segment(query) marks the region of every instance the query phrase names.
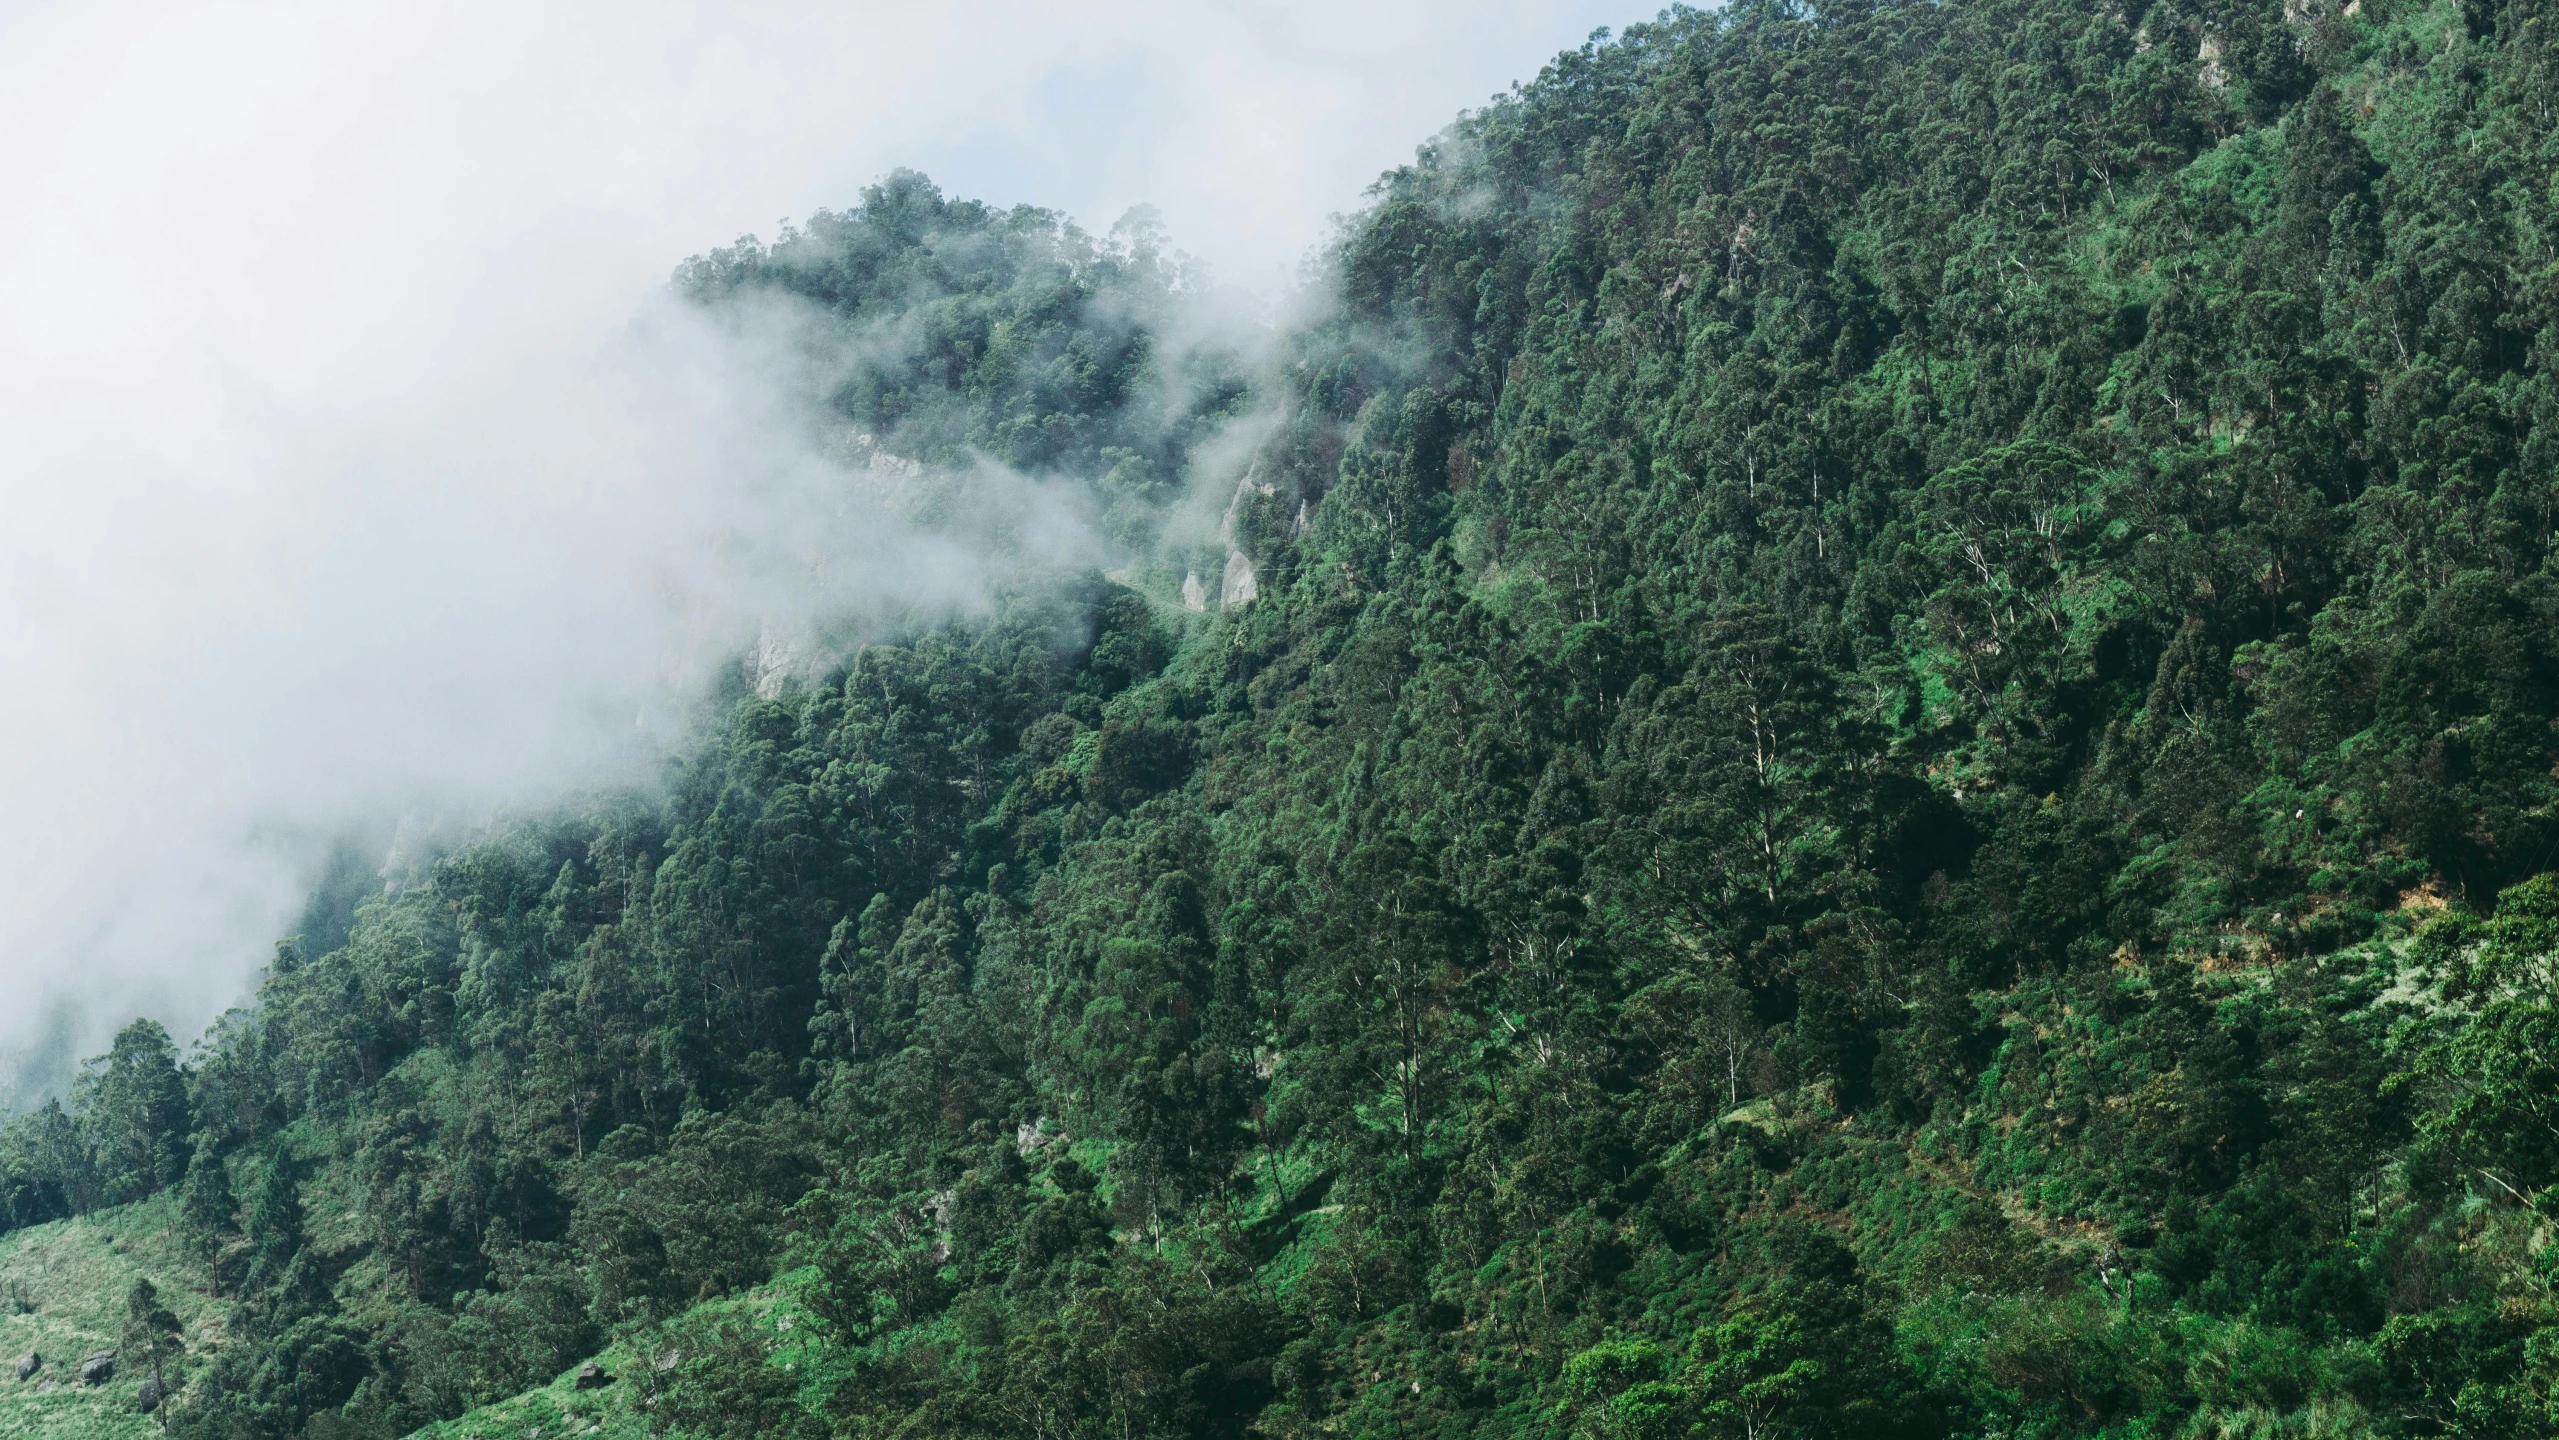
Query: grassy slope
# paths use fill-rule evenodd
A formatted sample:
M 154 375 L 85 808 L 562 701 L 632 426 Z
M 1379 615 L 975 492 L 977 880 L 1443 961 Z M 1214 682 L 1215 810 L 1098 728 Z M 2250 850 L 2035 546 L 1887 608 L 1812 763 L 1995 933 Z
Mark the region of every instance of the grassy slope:
M 219 1341 L 220 1305 L 206 1293 L 206 1267 L 179 1243 L 175 1196 L 165 1195 L 139 1204 L 0 1235 L 0 1371 L 0 1437 L 43 1437 L 47 1440 L 99 1440 L 156 1435 L 159 1427 L 135 1408 L 142 1373 L 126 1367 L 101 1388 L 79 1385 L 74 1369 L 82 1355 L 118 1344 L 127 1292 L 136 1276 L 147 1276 L 161 1288 L 167 1305 L 185 1322 L 190 1351 L 201 1354 Z M 46 1363 L 35 1379 L 22 1385 L 13 1378 L 16 1359 L 32 1348 L 41 1352 Z
M 599 1390 L 580 1392 L 573 1387 L 574 1369 L 547 1386 L 471 1410 L 455 1419 L 430 1425 L 414 1433 L 412 1440 L 513 1440 L 517 1437 L 587 1435 L 610 1440 L 641 1440 L 651 1434 L 646 1416 L 638 1406 L 639 1391 L 621 1380 Z M 635 1358 L 617 1348 L 598 1357 L 608 1370 L 620 1374 Z
M 647 1440 L 653 1433 L 644 1400 L 651 1388 L 650 1357 L 629 1345 L 614 1345 L 594 1358 L 616 1379 L 599 1389 L 581 1392 L 575 1388 L 576 1365 L 545 1386 L 478 1407 L 457 1418 L 421 1428 L 409 1440 L 531 1440 L 535 1437 L 587 1435 L 607 1440 Z M 835 1377 L 820 1367 L 805 1364 L 811 1352 L 794 1340 L 808 1335 L 806 1313 L 790 1298 L 795 1282 L 806 1279 L 807 1272 L 797 1272 L 744 1295 L 700 1304 L 674 1324 L 679 1331 L 694 1321 L 727 1316 L 742 1317 L 770 1354 L 770 1363 L 798 1372 L 803 1402 L 817 1399 Z
M 207 1269 L 181 1242 L 174 1194 L 133 1205 L 0 1235 L 0 1440 L 141 1440 L 161 1434 L 158 1425 L 135 1406 L 143 1374 L 126 1367 L 101 1388 L 79 1385 L 74 1371 L 80 1357 L 118 1344 L 126 1295 L 136 1275 L 151 1278 L 186 1326 L 190 1353 L 198 1360 L 218 1343 L 222 1304 L 207 1293 Z M 620 1383 L 592 1393 L 573 1389 L 574 1368 L 549 1386 L 508 1398 L 417 1432 L 434 1440 L 496 1440 L 581 1433 L 634 1440 L 649 1434 L 634 1387 Z M 37 1377 L 22 1385 L 13 1379 L 16 1360 L 33 1348 L 46 1360 Z M 618 1376 L 634 1358 L 617 1348 L 597 1357 Z M 327 1209 L 313 1218 L 325 1229 Z

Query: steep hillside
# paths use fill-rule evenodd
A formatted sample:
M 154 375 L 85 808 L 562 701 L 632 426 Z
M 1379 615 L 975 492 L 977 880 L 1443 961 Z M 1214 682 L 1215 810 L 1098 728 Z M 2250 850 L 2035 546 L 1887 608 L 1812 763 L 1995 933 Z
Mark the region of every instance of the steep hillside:
M 61 1220 L 0 1235 L 0 1360 L 0 1436 L 50 1440 L 139 1440 L 159 1429 L 136 1403 L 151 1374 L 144 1357 L 124 1354 L 134 1281 L 149 1281 L 183 1326 L 182 1339 L 190 1351 L 208 1351 L 222 1340 L 221 1308 L 209 1298 L 205 1261 L 170 1197 L 163 1196 L 77 1219 Z M 119 1352 L 109 1378 L 93 1386 L 81 1379 L 81 1361 L 106 1350 Z M 42 1363 L 26 1380 L 16 1380 L 16 1367 L 31 1353 Z
M 1335 308 L 1267 344 L 1200 344 L 1190 279 L 1142 230 L 1098 242 L 1037 211 L 989 212 L 902 175 L 797 232 L 688 263 L 678 290 L 714 312 L 814 314 L 846 474 L 1018 561 L 985 614 L 907 617 L 818 675 L 742 672 L 666 788 L 507 823 L 415 872 L 350 874 L 238 1014 L 187 1059 L 139 1025 L 72 1099 L 0 1131 L 0 1189 L 20 1225 L 170 1191 L 227 1310 L 170 1423 L 207 1436 L 514 1434 L 569 1422 L 692 1435 L 1316 1436 L 2545 1435 L 2559 1428 L 2558 1256 L 2559 866 L 2559 367 L 2559 19 L 2546 4 L 1961 2 L 1679 11 L 1569 54 L 1390 173 L 1325 258 Z M 983 458 L 1076 488 L 1122 556 L 1106 575 L 1062 572 L 985 507 Z M 578 1392 L 570 1369 L 595 1354 L 615 1383 Z

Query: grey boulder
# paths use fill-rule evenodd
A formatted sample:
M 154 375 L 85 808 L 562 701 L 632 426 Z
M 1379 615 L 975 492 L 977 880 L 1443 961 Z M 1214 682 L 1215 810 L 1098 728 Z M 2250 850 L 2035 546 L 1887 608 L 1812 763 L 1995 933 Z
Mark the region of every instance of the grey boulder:
M 590 1360 L 581 1366 L 576 1372 L 573 1383 L 575 1389 L 583 1391 L 601 1388 L 613 1383 L 614 1378 L 598 1362 Z
M 31 1378 L 41 1369 L 43 1362 L 40 1352 L 32 1350 L 17 1361 L 15 1369 L 16 1379 L 23 1382 Z
M 147 1414 L 153 1412 L 160 1404 L 162 1397 L 160 1384 L 157 1378 L 144 1380 L 137 1393 L 136 1402 L 141 1412 Z
M 81 1360 L 77 1368 L 78 1377 L 85 1384 L 94 1386 L 106 1383 L 113 1377 L 118 1352 L 112 1349 L 92 1353 Z

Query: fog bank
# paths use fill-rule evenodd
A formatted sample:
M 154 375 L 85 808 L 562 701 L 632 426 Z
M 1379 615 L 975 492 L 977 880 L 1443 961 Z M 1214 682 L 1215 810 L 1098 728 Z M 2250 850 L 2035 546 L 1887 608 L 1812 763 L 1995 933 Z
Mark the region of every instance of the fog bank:
M 766 630 L 861 605 L 967 606 L 985 588 L 982 559 L 868 509 L 808 443 L 787 345 L 710 331 L 665 300 L 663 277 L 684 256 L 853 196 L 891 166 L 924 168 L 953 193 L 1057 205 L 1098 232 L 1132 203 L 1160 206 L 1176 244 L 1266 294 L 1372 176 L 1450 118 L 1615 14 L 1587 4 L 515 6 L 466 3 L 408 10 L 293 4 L 14 7 L 0 17 L 0 724 L 0 1105 L 141 1012 L 188 1036 L 244 991 L 336 835 L 418 814 L 463 815 L 647 774 L 709 662 Z M 1064 514 L 1046 529 L 1067 552 L 1090 539 Z

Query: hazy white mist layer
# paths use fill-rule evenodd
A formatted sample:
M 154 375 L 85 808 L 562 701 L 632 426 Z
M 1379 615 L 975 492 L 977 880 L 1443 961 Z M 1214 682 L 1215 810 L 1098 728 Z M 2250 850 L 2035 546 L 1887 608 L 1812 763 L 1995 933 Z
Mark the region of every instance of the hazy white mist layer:
M 189 1034 L 241 990 L 297 907 L 318 843 L 337 829 L 418 807 L 487 806 L 635 773 L 662 738 L 649 719 L 709 652 L 826 604 L 878 599 L 963 603 L 977 588 L 972 560 L 865 514 L 802 447 L 770 353 L 711 337 L 651 298 L 681 257 L 833 204 L 898 164 L 926 169 L 954 193 L 1057 206 L 1098 231 L 1133 202 L 1159 206 L 1178 245 L 1267 294 L 1373 176 L 1446 121 L 1620 13 L 1585 0 L 1260 3 L 543 5 L 463 3 L 0 6 L 0 961 L 0 1053 L 67 1015 L 83 1048 L 135 1012 Z

